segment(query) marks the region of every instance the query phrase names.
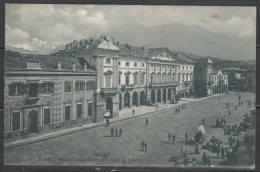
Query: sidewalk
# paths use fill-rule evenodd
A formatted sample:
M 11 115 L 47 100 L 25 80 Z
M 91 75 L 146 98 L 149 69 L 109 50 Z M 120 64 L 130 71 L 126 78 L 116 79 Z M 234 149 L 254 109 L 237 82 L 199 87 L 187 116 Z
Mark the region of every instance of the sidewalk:
M 157 104 L 159 105 L 157 111 L 155 106 L 146 106 L 134 107 L 131 109 L 126 109 L 119 111 L 119 117 L 112 119 L 110 119 L 110 123 L 114 123 L 120 121 L 129 119 L 153 113 L 165 110 L 170 110 L 168 109 L 174 108 L 178 106 L 181 106 L 181 103 L 186 104 L 210 98 L 219 95 L 213 95 L 213 96 L 197 99 L 186 98 L 182 98 L 182 100 L 178 101 L 178 104 L 167 104 L 161 103 Z M 5 149 L 16 147 L 24 145 L 41 141 L 69 134 L 96 127 L 106 125 L 105 119 L 104 121 L 97 123 L 88 124 L 84 125 L 81 127 L 77 127 L 66 129 L 59 131 L 43 134 L 30 138 L 27 138 L 10 142 L 4 144 Z M 135 109 L 135 114 L 133 117 L 132 113 L 132 109 Z

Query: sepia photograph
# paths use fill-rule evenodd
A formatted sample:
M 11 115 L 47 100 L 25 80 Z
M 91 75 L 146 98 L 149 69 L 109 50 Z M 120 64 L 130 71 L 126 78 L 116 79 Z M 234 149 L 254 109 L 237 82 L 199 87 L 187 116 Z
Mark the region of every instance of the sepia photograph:
M 184 6 L 162 5 L 123 5 L 73 4 L 30 4 L 6 3 L 5 8 L 4 116 L 4 165 L 81 166 L 182 167 L 214 168 L 218 167 L 255 169 L 255 160 L 256 48 L 256 7 L 250 6 Z

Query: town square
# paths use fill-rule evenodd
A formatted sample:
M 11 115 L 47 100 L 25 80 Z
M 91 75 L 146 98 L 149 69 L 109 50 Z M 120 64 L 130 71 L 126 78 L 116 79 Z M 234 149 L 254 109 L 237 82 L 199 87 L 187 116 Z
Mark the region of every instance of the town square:
M 202 119 L 205 118 L 204 124 L 206 133 L 206 142 L 213 136 L 222 141 L 222 145 L 229 148 L 228 143 L 228 139 L 229 135 L 224 135 L 223 128 L 216 128 L 216 119 L 226 118 L 226 125 L 240 124 L 243 120 L 245 114 L 248 114 L 253 105 L 250 106 L 246 103 L 248 99 L 253 103 L 255 100 L 254 94 L 246 92 L 240 92 L 244 106 L 238 106 L 238 99 L 237 92 L 232 92 L 229 94 L 224 94 L 220 95 L 220 101 L 218 95 L 195 101 L 191 101 L 191 99 L 185 99 L 181 102 L 186 102 L 186 109 L 182 109 L 180 104 L 180 113 L 176 115 L 174 110 L 177 106 L 160 111 L 137 117 L 133 117 L 126 120 L 111 123 L 107 128 L 106 124 L 97 127 L 66 135 L 22 146 L 11 148 L 5 150 L 5 163 L 12 164 L 35 164 L 42 165 L 46 164 L 57 165 L 57 164 L 64 165 L 120 165 L 141 166 L 174 166 L 174 163 L 169 161 L 171 155 L 179 156 L 180 165 L 183 160 L 181 153 L 181 148 L 188 158 L 196 158 L 201 162 L 203 151 L 209 156 L 211 161 L 215 166 L 224 165 L 227 160 L 226 157 L 222 158 L 217 158 L 217 154 L 201 148 L 199 144 L 199 154 L 194 154 L 194 147 L 185 146 L 185 134 L 187 131 L 189 140 L 193 138 L 199 125 L 202 125 Z M 237 166 L 243 166 L 254 165 L 248 163 L 248 157 L 243 141 L 245 134 L 254 135 L 255 129 L 250 129 L 246 132 L 242 132 L 241 135 L 234 137 L 240 139 L 242 144 L 239 148 L 240 151 Z M 111 137 L 110 127 L 123 129 L 122 136 L 115 136 Z M 168 133 L 176 135 L 176 143 L 168 142 Z M 143 141 L 147 142 L 147 151 L 142 151 L 141 143 Z M 225 107 L 226 102 L 230 102 L 230 108 Z M 136 113 L 144 108 L 142 107 L 136 108 Z M 145 118 L 149 120 L 148 124 L 146 127 Z M 163 107 L 163 104 L 159 104 L 159 109 Z M 228 110 L 231 110 L 231 115 L 228 114 Z M 14 154 L 20 154 L 16 158 Z M 235 106 L 239 107 L 235 111 Z M 155 107 L 149 107 L 155 110 Z

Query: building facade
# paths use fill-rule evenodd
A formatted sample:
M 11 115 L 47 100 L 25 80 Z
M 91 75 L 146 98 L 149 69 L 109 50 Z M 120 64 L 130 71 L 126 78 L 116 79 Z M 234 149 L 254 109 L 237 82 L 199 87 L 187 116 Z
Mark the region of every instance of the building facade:
M 27 56 L 12 52 L 6 52 L 5 79 L 5 102 L 4 127 L 5 139 L 10 139 L 25 136 L 25 135 L 34 133 L 39 134 L 57 130 L 73 126 L 79 126 L 83 124 L 91 123 L 103 120 L 103 117 L 99 117 L 99 112 L 96 111 L 96 96 L 95 98 L 96 86 L 97 72 L 87 67 L 87 63 L 76 58 L 72 58 L 68 59 L 64 58 L 59 58 L 51 56 L 40 56 L 40 58 L 36 58 L 29 55 Z M 19 62 L 18 64 L 13 62 L 15 61 Z
M 227 93 L 228 91 L 228 75 L 224 75 L 221 70 L 216 71 L 212 69 L 210 71 L 209 81 L 211 85 L 211 90 L 209 94 L 211 95 L 218 94 Z
M 224 74 L 228 75 L 228 80 L 229 90 L 246 90 L 248 85 L 247 82 L 247 71 L 245 70 L 233 67 L 229 67 L 229 68 L 222 69 L 222 70 Z
M 92 39 L 73 42 L 67 45 L 66 49 L 55 54 L 58 56 L 66 56 L 66 55 L 83 58 L 90 63 L 90 65 L 95 66 L 98 72 L 97 79 L 97 107 L 102 114 L 111 118 L 119 116 L 119 111 L 128 108 L 132 108 L 133 106 L 148 105 L 159 103 L 176 103 L 180 97 L 190 97 L 193 91 L 194 93 L 193 78 L 195 65 L 192 60 L 186 61 L 180 58 L 166 47 L 160 48 L 153 48 L 137 47 L 126 44 L 120 44 L 114 40 L 111 36 L 107 35 L 96 40 Z

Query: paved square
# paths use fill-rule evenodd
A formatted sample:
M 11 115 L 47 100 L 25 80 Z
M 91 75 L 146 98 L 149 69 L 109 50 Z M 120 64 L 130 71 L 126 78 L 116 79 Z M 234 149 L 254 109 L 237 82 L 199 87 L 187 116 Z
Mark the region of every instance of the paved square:
M 62 165 L 108 165 L 153 166 L 173 166 L 173 162 L 169 162 L 169 158 L 173 155 L 180 155 L 181 147 L 188 157 L 195 157 L 200 160 L 204 150 L 200 150 L 200 155 L 193 155 L 194 148 L 185 146 L 184 141 L 185 132 L 187 132 L 190 140 L 192 139 L 198 127 L 202 122 L 202 117 L 205 117 L 206 140 L 209 140 L 213 135 L 222 140 L 226 146 L 229 135 L 225 135 L 222 128 L 217 129 L 213 127 L 217 118 L 221 119 L 223 116 L 227 121 L 227 125 L 239 124 L 243 118 L 243 113 L 248 113 L 251 108 L 246 104 L 247 99 L 255 103 L 255 93 L 240 93 L 244 106 L 239 106 L 236 112 L 234 106 L 238 104 L 238 100 L 237 93 L 221 95 L 220 101 L 216 95 L 205 100 L 195 101 L 188 104 L 186 109 L 181 109 L 180 114 L 175 114 L 174 108 L 138 117 L 117 122 L 112 124 L 108 127 L 102 126 L 59 137 L 5 150 L 5 154 L 4 158 L 5 164 L 19 164 Z M 110 131 L 111 127 L 123 128 L 122 137 L 110 137 Z M 168 143 L 168 133 L 176 135 L 176 144 L 171 144 Z M 148 149 L 146 153 L 141 150 L 141 140 L 147 141 Z M 216 159 L 216 154 L 206 151 L 216 165 L 221 159 Z M 231 115 L 228 117 L 228 110 L 225 106 L 225 102 L 230 102 Z M 145 118 L 148 118 L 149 122 L 148 126 L 145 125 Z M 239 140 L 243 140 L 243 135 L 241 135 Z M 255 133 L 252 130 L 250 134 Z

